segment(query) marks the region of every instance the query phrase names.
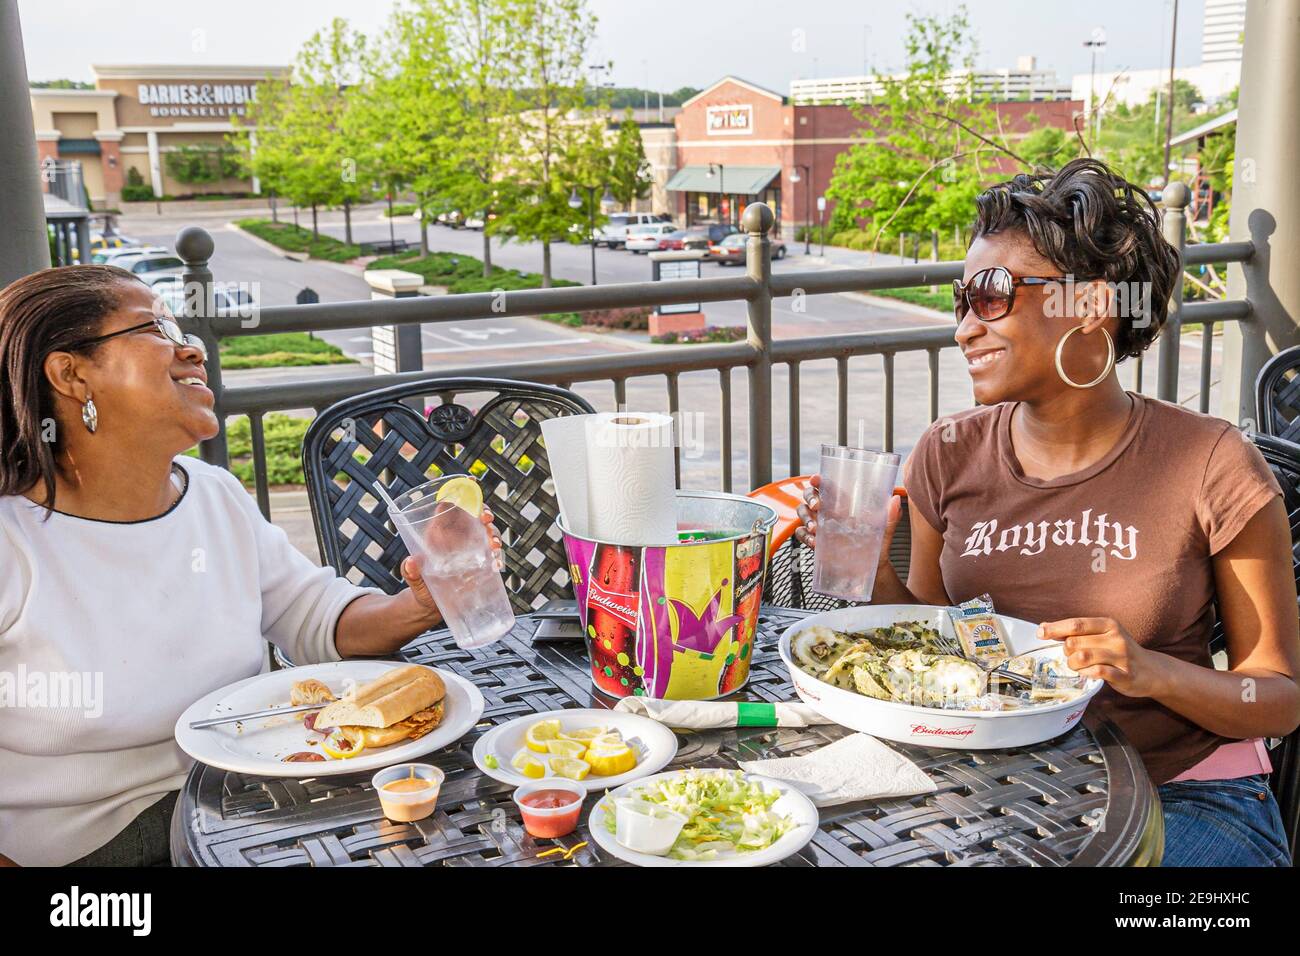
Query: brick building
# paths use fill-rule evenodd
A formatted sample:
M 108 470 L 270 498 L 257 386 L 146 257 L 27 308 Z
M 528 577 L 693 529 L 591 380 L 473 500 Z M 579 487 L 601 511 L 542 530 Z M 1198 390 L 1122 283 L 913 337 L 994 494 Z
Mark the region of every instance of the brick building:
M 825 195 L 837 156 L 860 139 L 871 123 L 859 118 L 849 105 L 792 105 L 785 96 L 729 75 L 685 103 L 674 119 L 677 168 L 665 186 L 670 204 L 666 211 L 685 226 L 710 222 L 738 222 L 747 203 L 762 200 L 776 211 L 778 229 L 792 238 L 795 226 L 819 221 L 815 198 Z M 1006 101 L 995 104 L 1011 141 L 1043 125 L 1072 130 L 1073 117 L 1084 105 L 1076 99 L 1039 102 Z M 828 201 L 825 213 L 828 220 L 834 205 Z M 798 182 L 790 178 L 798 169 Z

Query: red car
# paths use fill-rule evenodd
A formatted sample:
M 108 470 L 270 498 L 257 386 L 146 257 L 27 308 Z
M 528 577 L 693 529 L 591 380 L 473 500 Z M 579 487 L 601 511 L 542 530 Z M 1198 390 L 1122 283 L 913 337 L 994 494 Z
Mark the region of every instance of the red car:
M 722 265 L 735 264 L 744 264 L 746 260 L 746 236 L 742 233 L 734 233 L 717 242 L 711 242 L 708 247 L 707 258 Z M 773 260 L 783 259 L 786 254 L 786 246 L 781 240 L 771 239 L 771 253 Z
M 660 238 L 658 245 L 658 251 L 679 251 L 683 249 L 683 242 L 686 236 L 686 230 L 677 230 Z

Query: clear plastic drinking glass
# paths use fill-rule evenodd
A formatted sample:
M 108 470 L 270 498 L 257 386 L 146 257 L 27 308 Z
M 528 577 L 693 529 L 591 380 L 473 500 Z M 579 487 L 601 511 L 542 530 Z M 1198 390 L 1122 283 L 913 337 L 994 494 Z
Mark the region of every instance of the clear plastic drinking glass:
M 456 643 L 463 648 L 471 649 L 489 645 L 511 630 L 515 619 L 501 574 L 497 569 L 487 530 L 480 518 L 450 500 L 437 500 L 438 489 L 452 478 L 464 479 L 469 476 L 447 475 L 411 489 L 396 497 L 388 510 L 396 528 L 416 564 Z
M 900 460 L 900 455 L 842 446 L 822 444 L 820 470 L 820 508 L 817 516 L 813 588 L 816 592 L 841 599 L 864 602 L 871 598 L 892 496 Z

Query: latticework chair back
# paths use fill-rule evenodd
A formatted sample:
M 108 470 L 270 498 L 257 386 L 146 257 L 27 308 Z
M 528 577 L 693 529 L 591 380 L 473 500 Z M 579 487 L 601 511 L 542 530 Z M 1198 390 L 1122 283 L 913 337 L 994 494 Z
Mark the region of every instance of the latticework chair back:
M 442 474 L 469 474 L 477 477 L 501 535 L 507 587 L 515 610 L 524 614 L 551 599 L 570 597 L 566 555 L 556 521 L 559 511 L 540 422 L 563 415 L 592 413 L 591 405 L 574 393 L 557 387 L 497 379 L 447 378 L 389 387 L 341 401 L 323 411 L 306 431 L 303 449 L 304 473 L 322 560 L 353 582 L 395 593 L 404 588 L 399 565 L 408 553 L 374 487 L 378 482 L 392 497 Z
M 1300 345 L 1278 352 L 1264 365 L 1256 379 L 1256 407 L 1258 419 L 1257 429 L 1259 433 L 1293 442 L 1300 442 Z

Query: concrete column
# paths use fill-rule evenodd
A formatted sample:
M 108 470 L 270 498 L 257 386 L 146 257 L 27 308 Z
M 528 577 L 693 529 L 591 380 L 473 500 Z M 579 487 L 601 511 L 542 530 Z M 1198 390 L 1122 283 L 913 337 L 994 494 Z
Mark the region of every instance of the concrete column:
M 1230 241 L 1252 240 L 1256 248 L 1251 261 L 1228 267 L 1228 299 L 1249 299 L 1254 312 L 1249 322 L 1225 322 L 1223 340 L 1223 381 L 1220 414 L 1231 422 L 1259 421 L 1253 396 L 1255 380 L 1262 365 L 1277 351 L 1300 344 L 1300 212 L 1300 185 L 1295 162 L 1300 152 L 1300 46 L 1300 0 L 1251 0 L 1247 7 L 1235 150 Z
M 421 324 L 413 323 L 393 326 L 373 326 L 372 331 L 373 368 L 377 375 L 422 370 L 422 349 Z M 363 275 L 371 290 L 371 298 L 376 300 L 420 296 L 420 287 L 426 282 L 420 275 L 402 270 L 366 270 Z
M 43 191 L 17 0 L 0 0 L 0 131 L 0 247 L 0 288 L 16 279 L 50 266 L 49 243 L 42 195 Z
M 147 131 L 147 139 L 151 184 L 155 196 L 161 198 L 164 194 L 162 168 L 158 136 L 155 131 Z

